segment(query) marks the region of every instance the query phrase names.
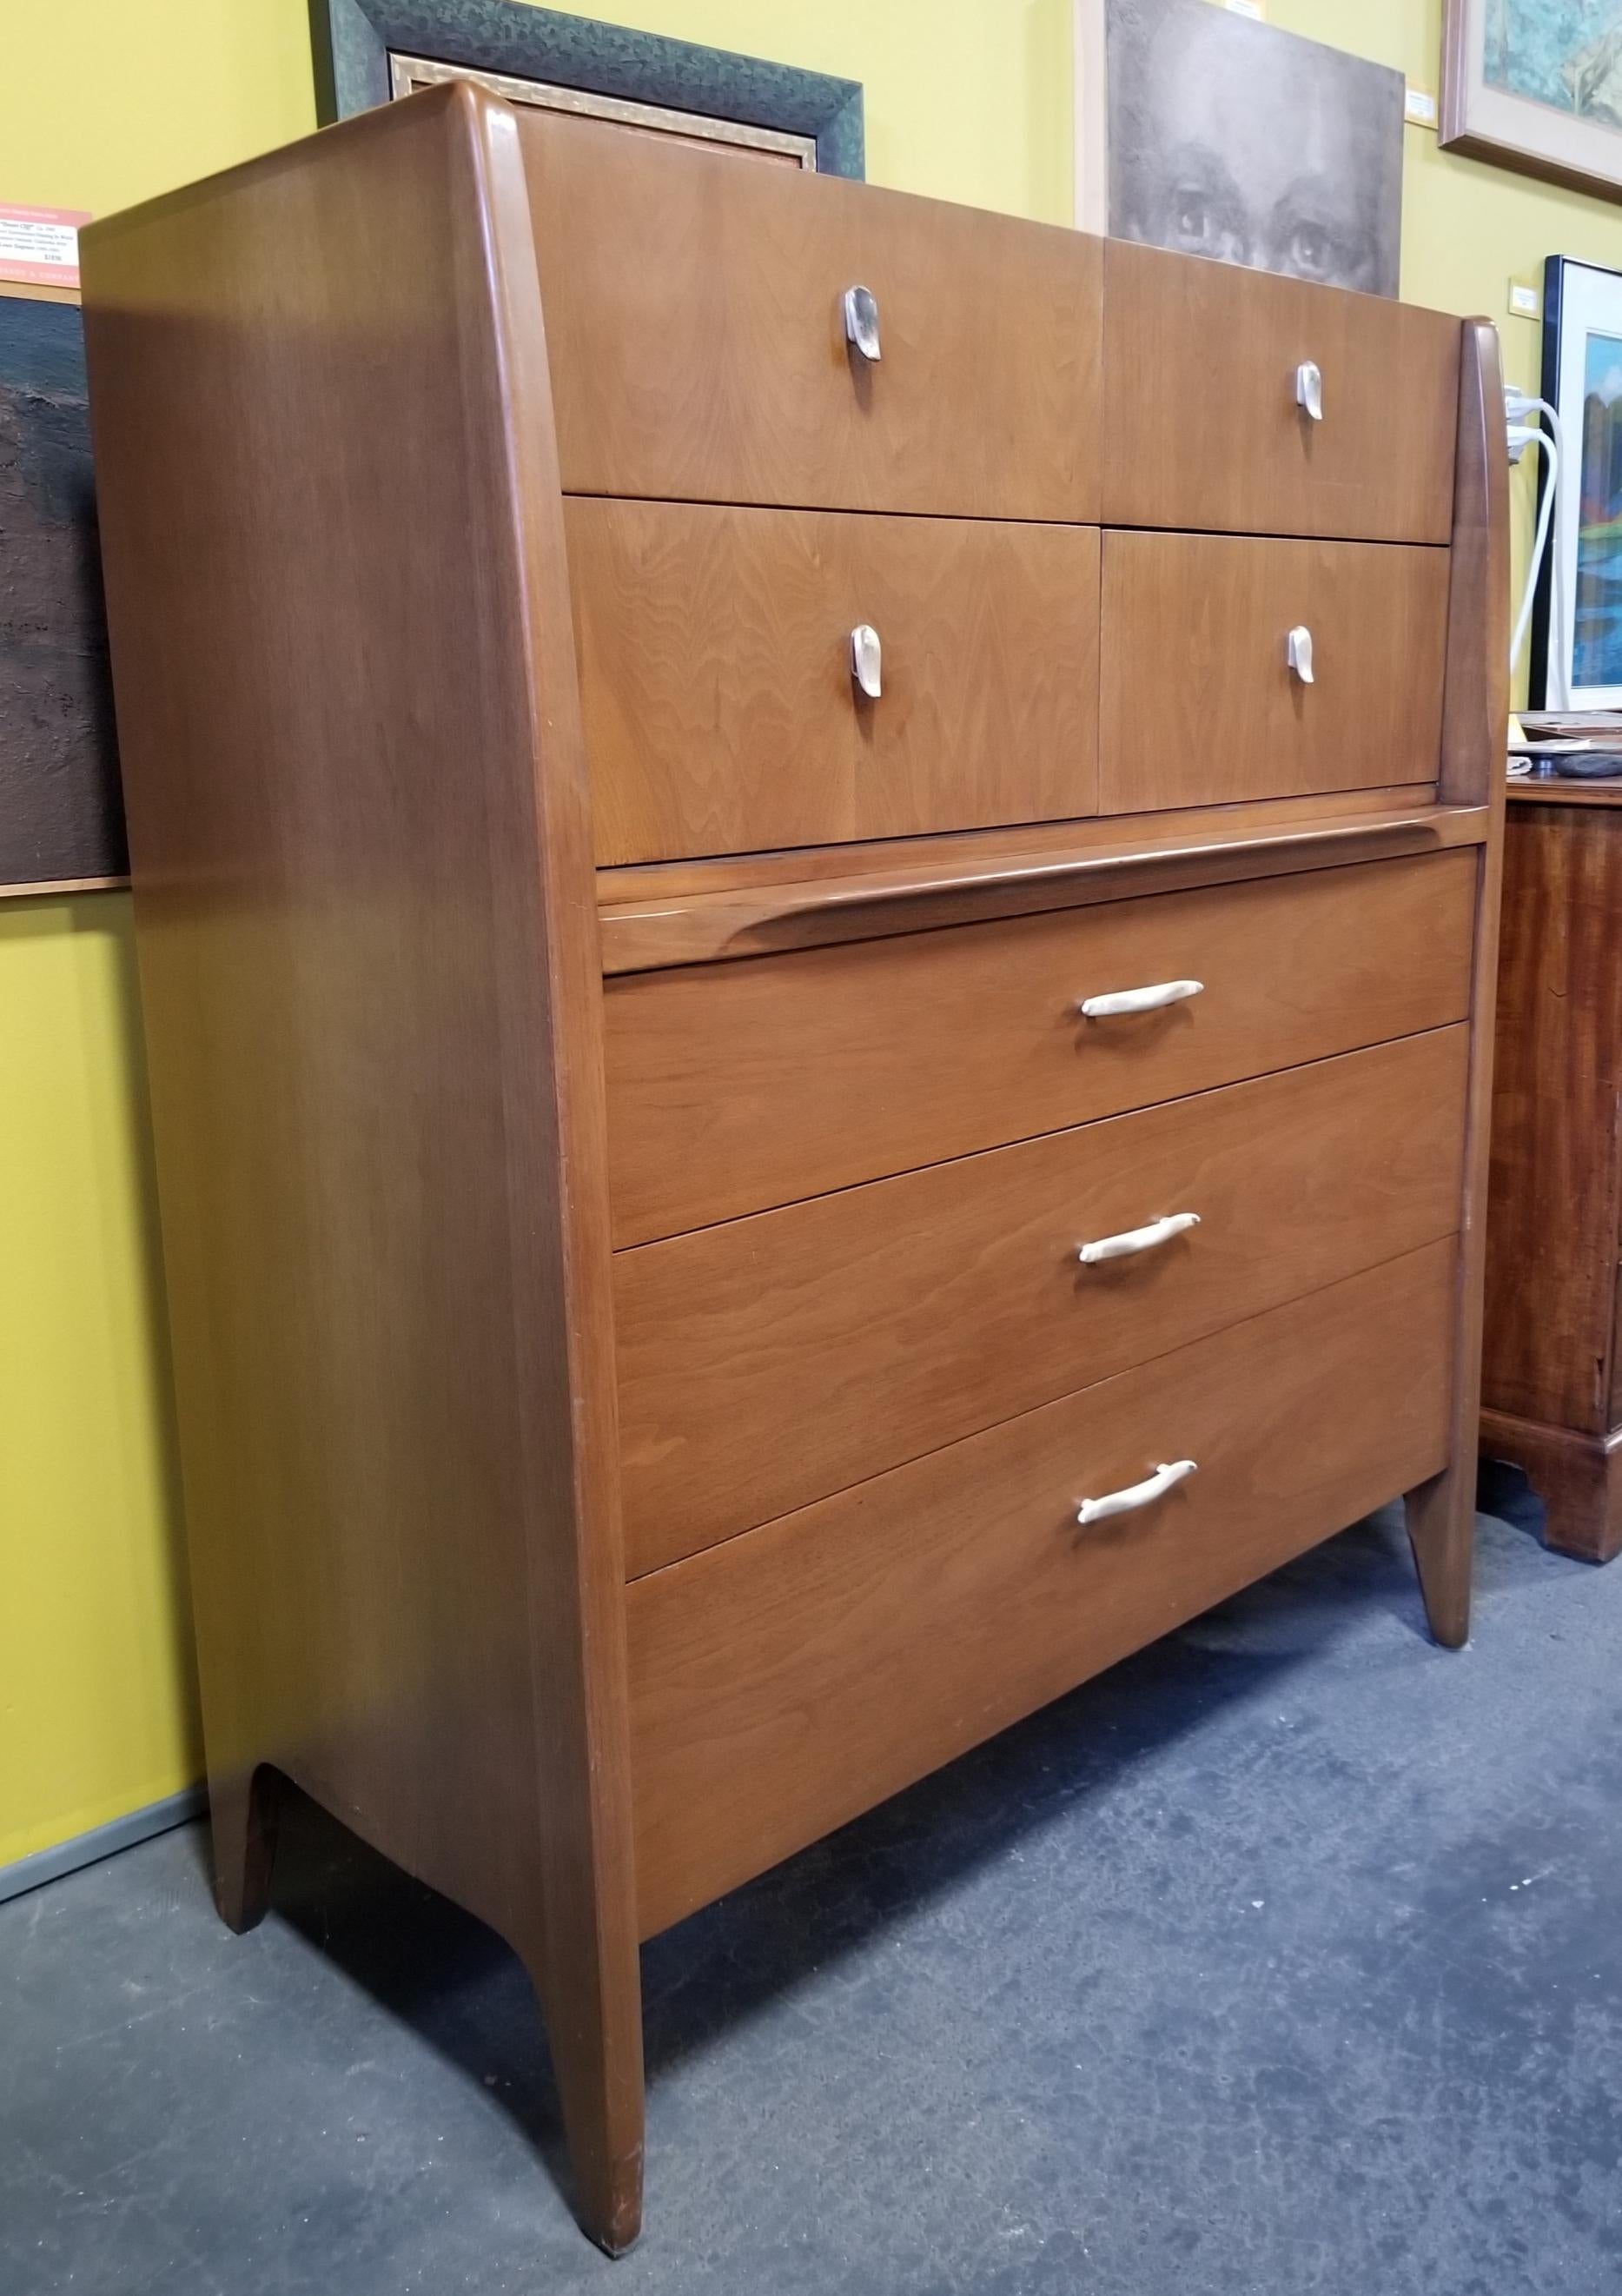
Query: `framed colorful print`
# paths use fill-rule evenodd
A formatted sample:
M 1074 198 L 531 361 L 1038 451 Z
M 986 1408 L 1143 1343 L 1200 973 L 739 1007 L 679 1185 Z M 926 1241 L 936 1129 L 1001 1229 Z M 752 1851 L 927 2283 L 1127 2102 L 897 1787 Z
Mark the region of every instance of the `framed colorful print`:
M 1561 416 L 1563 452 L 1559 473 L 1553 546 L 1547 555 L 1535 606 L 1530 685 L 1532 706 L 1593 709 L 1622 708 L 1622 273 L 1563 257 L 1552 257 L 1545 265 L 1542 390 Z
M 1439 142 L 1443 147 L 1602 195 L 1622 199 L 1622 0 L 1445 0 Z

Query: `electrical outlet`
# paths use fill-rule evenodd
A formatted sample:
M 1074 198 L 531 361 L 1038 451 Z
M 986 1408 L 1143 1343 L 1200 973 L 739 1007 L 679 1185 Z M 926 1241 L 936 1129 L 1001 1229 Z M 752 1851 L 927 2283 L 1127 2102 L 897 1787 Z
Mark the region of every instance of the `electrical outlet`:
M 1405 91 L 1404 116 L 1407 122 L 1436 129 L 1438 123 L 1438 109 L 1436 97 L 1427 90 L 1406 85 Z
M 1540 316 L 1541 304 L 1539 292 L 1536 287 L 1511 278 L 1508 288 L 1508 309 L 1511 314 L 1536 320 Z

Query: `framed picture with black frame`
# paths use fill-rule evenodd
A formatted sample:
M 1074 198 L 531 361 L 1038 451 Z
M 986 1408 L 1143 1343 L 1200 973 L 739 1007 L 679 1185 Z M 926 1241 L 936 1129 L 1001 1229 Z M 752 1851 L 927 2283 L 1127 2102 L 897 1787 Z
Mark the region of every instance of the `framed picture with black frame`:
M 1535 598 L 1528 692 L 1533 708 L 1579 709 L 1622 709 L 1622 272 L 1556 255 L 1545 260 L 1541 392 L 1561 418 L 1561 455 L 1552 529 Z M 1546 461 L 1540 467 L 1538 504 L 1547 482 Z

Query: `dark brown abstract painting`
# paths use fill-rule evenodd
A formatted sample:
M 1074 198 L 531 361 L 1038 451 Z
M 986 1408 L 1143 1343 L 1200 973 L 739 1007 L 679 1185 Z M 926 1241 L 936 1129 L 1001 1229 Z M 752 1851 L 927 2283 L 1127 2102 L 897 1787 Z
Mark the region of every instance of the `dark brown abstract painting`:
M 80 316 L 76 305 L 0 294 L 0 884 L 28 884 L 122 876 L 127 865 L 101 586 Z

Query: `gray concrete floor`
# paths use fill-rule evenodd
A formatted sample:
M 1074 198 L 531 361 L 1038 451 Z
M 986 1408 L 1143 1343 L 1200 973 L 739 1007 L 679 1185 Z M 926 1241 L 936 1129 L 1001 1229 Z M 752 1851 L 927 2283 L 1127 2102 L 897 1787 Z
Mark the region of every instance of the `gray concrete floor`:
M 176 1833 L 0 1908 L 0 2287 L 10 2296 L 198 2296 L 597 2290 L 603 2296 L 1597 2296 L 1622 2286 L 1622 1563 L 1601 1572 L 1545 1555 L 1530 1532 L 1536 1507 L 1506 1479 L 1482 1528 L 1475 1643 L 1456 1657 L 1428 1644 L 1396 1514 L 1380 1515 L 650 1947 L 644 1957 L 651 2083 L 647 2229 L 639 2249 L 612 2266 L 574 2231 L 555 2185 L 556 2112 L 528 1993 L 516 1965 L 486 1933 L 301 1806 L 290 1820 L 274 1914 L 252 1937 L 232 1939 L 210 1910 L 200 1829 Z

